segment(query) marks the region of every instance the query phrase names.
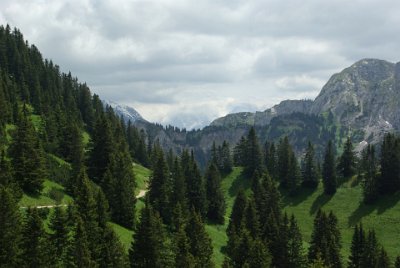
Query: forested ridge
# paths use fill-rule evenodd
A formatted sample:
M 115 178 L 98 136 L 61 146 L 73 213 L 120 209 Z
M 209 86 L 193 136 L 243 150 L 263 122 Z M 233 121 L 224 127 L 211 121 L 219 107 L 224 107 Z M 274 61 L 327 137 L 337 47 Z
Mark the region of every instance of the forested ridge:
M 213 144 L 205 171 L 201 170 L 192 151 L 185 150 L 179 155 L 163 150 L 157 141 L 149 142 L 146 132 L 119 118 L 110 106 L 105 106 L 97 95 L 91 93 L 89 87 L 68 73 L 62 73 L 56 64 L 43 58 L 38 49 L 26 41 L 17 29 L 0 26 L 0 267 L 286 267 L 400 267 L 400 257 L 389 256 L 373 228 L 365 230 L 361 218 L 351 224 L 354 231 L 349 252 L 343 256 L 340 224 L 334 210 L 326 211 L 320 206 L 308 216 L 313 218 L 311 239 L 305 240 L 296 215 L 285 209 L 285 201 L 323 187 L 323 198 L 332 198 L 344 182 L 361 185 L 364 205 L 370 206 L 400 190 L 400 138 L 387 133 L 378 150 L 371 144 L 359 156 L 354 153 L 351 137 L 347 139 L 339 155 L 336 146 L 330 141 L 325 144 L 323 156 L 316 155 L 312 139 L 308 142 L 304 154 L 298 155 L 286 136 L 277 142 L 271 140 L 261 141 L 253 127 L 231 151 L 229 143 Z M 149 181 L 140 181 L 134 170 L 136 164 L 151 169 Z M 44 208 L 30 201 L 43 196 L 44 188 L 55 203 Z M 115 224 L 128 229 L 130 238 L 122 237 L 116 232 Z M 241 174 L 234 178 L 229 189 L 224 188 L 229 178 L 239 170 Z M 148 192 L 139 200 L 135 197 L 139 189 Z

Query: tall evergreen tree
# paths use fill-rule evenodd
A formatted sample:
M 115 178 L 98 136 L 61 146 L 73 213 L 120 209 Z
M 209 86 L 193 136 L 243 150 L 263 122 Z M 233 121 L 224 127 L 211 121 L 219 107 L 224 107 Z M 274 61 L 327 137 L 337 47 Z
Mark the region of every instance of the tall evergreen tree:
M 4 187 L 5 186 L 0 186 L 0 262 L 0 266 L 7 267 L 17 267 L 21 264 L 20 261 L 20 257 L 21 249 L 20 245 L 21 241 L 21 217 L 19 207 L 13 194 L 11 190 Z
M 340 253 L 341 244 L 340 239 L 340 234 L 337 225 L 337 219 L 331 211 L 328 216 L 324 211 L 319 210 L 314 220 L 314 228 L 312 233 L 310 246 L 308 255 L 310 262 L 316 261 L 319 254 L 320 256 L 326 266 L 331 267 L 338 268 L 342 267 Z
M 37 207 L 32 209 L 28 209 L 26 221 L 23 228 L 22 245 L 22 259 L 24 267 L 41 267 L 45 265 L 48 261 L 48 251 L 46 245 L 46 234 L 44 229 L 43 222 L 40 216 Z
M 351 176 L 355 174 L 356 168 L 356 157 L 354 152 L 353 151 L 353 145 L 350 137 L 348 137 L 344 145 L 343 153 L 340 157 L 338 165 L 338 169 L 339 169 L 341 175 L 346 178 Z
M 158 211 L 164 222 L 169 223 L 171 219 L 171 214 L 170 198 L 172 190 L 172 183 L 169 172 L 167 164 L 165 161 L 164 156 L 161 150 L 158 155 L 153 168 L 153 172 L 150 180 L 149 189 L 148 196 L 149 194 L 149 200 L 155 210 Z
M 6 158 L 6 154 L 3 150 L 3 152 L 0 151 L 0 186 L 2 186 L 9 189 L 17 199 L 21 198 L 22 196 L 22 191 L 18 184 L 15 181 L 13 175 L 13 171 L 9 161 Z
M 208 204 L 207 217 L 210 220 L 220 224 L 224 224 L 224 218 L 226 207 L 224 195 L 221 188 L 221 178 L 218 169 L 214 164 L 210 164 L 207 171 L 205 176 L 206 186 L 206 191 Z
M 362 172 L 363 172 L 362 176 L 363 180 L 362 179 L 363 193 L 364 201 L 366 204 L 370 204 L 374 202 L 378 198 L 379 192 L 379 184 L 377 170 L 377 161 L 375 157 L 375 149 L 373 145 L 369 145 L 364 150 L 362 154 Z
M 265 162 L 266 168 L 268 172 L 272 178 L 277 179 L 277 166 L 278 166 L 277 162 L 277 158 L 275 146 L 274 142 L 269 142 L 267 141 L 264 146 L 264 148 L 265 154 L 264 152 L 265 158 Z
M 195 263 L 195 267 L 202 268 L 210 267 L 214 267 L 214 263 L 212 261 L 213 248 L 211 243 L 211 239 L 206 231 L 200 215 L 196 211 L 192 209 L 190 217 L 188 223 L 186 227 L 186 232 L 188 236 L 190 245 L 190 253 L 193 255 Z
M 318 185 L 320 179 L 320 175 L 315 161 L 315 155 L 314 148 L 310 141 L 309 140 L 308 144 L 302 163 L 303 163 L 302 167 L 303 185 L 310 188 L 316 188 Z
M 323 166 L 323 174 L 324 193 L 330 195 L 334 194 L 336 191 L 337 186 L 336 169 L 334 151 L 333 145 L 331 141 L 329 141 L 327 146 L 326 148 Z
M 173 260 L 172 251 L 169 244 L 167 242 L 166 234 L 160 216 L 147 202 L 145 208 L 142 209 L 140 217 L 140 221 L 137 226 L 133 236 L 133 241 L 129 253 L 130 263 L 131 267 L 141 267 L 156 268 L 173 267 Z
M 43 182 L 46 176 L 44 161 L 43 157 L 44 153 L 40 141 L 30 118 L 25 104 L 24 107 L 19 117 L 17 124 L 17 129 L 12 143 L 9 149 L 9 153 L 12 159 L 12 163 L 14 171 L 14 177 L 22 189 L 29 194 L 39 194 L 43 187 Z
M 380 190 L 382 194 L 393 193 L 400 189 L 400 139 L 396 138 L 394 135 L 389 133 L 385 135 L 381 148 L 381 171 Z
M 190 247 L 190 242 L 186 234 L 185 230 L 182 225 L 178 230 L 175 236 L 175 258 L 174 267 L 183 267 L 194 268 L 195 266 L 195 261 L 193 256 L 190 252 L 191 248 Z
M 57 267 L 61 265 L 65 259 L 66 250 L 68 246 L 68 235 L 69 231 L 67 225 L 67 215 L 62 207 L 56 206 L 50 219 L 49 226 L 51 233 L 49 238 L 53 263 L 51 264 Z
M 264 168 L 263 163 L 263 158 L 258 139 L 254 128 L 252 127 L 249 132 L 247 138 L 246 150 L 245 157 L 245 169 L 246 173 L 251 175 L 251 177 L 256 170 L 262 172 Z
M 307 265 L 307 263 L 303 247 L 303 241 L 301 233 L 296 220 L 293 214 L 290 218 L 287 233 L 288 240 L 287 243 L 288 255 L 287 253 L 288 258 L 287 263 L 288 261 L 288 267 L 299 268 L 308 266 Z
M 91 254 L 89 248 L 90 248 L 83 221 L 80 217 L 78 217 L 71 244 L 68 248 L 67 258 L 66 262 L 68 267 L 85 268 L 92 268 L 97 267 L 96 262 L 92 259 Z
M 206 186 L 204 182 L 203 178 L 200 173 L 199 169 L 194 159 L 193 152 L 187 165 L 183 165 L 184 162 L 183 157 L 181 161 L 183 168 L 184 174 L 187 187 L 187 193 L 188 203 L 189 207 L 194 208 L 203 218 L 206 216 L 207 212 Z
M 365 244 L 365 233 L 361 224 L 360 225 L 356 225 L 355 227 L 350 250 L 350 253 L 348 265 L 349 268 L 359 268 L 363 267 L 361 265 L 364 252 Z

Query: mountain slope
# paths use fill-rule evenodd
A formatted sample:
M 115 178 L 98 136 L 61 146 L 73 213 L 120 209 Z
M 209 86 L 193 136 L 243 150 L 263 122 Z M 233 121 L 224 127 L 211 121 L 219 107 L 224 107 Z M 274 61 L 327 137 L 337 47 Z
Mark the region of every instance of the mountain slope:
M 119 104 L 115 102 L 106 100 L 102 102 L 106 105 L 107 105 L 111 106 L 116 114 L 124 119 L 125 122 L 131 121 L 133 123 L 137 121 L 142 121 L 147 122 L 134 108 L 126 105 Z

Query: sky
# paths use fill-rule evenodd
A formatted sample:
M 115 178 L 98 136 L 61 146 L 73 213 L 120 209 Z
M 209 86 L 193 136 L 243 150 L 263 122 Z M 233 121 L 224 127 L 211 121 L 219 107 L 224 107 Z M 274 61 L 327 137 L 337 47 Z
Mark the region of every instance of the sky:
M 0 0 L 0 23 L 19 28 L 31 45 L 35 44 L 46 58 L 53 60 L 65 72 L 69 71 L 82 82 L 86 82 L 94 93 L 99 94 L 101 98 L 132 106 L 147 120 L 191 129 L 203 127 L 217 118 L 233 112 L 264 110 L 285 99 L 314 99 L 332 74 L 336 73 L 363 58 L 377 58 L 395 62 L 399 60 L 400 34 L 400 1 L 376 0 L 333 0 L 329 1 L 313 0 L 308 1 L 288 0 L 186 0 L 103 0 Z

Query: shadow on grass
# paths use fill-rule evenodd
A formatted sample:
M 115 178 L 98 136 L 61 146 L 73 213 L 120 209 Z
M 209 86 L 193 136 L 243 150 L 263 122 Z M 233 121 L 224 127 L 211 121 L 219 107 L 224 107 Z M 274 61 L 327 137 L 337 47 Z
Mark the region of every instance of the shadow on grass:
M 349 226 L 353 226 L 359 222 L 363 217 L 367 216 L 376 210 L 378 215 L 382 214 L 387 210 L 394 207 L 399 201 L 400 199 L 400 194 L 398 191 L 397 193 L 390 195 L 382 196 L 378 197 L 378 200 L 373 204 L 368 204 L 368 205 L 362 202 L 360 203 L 358 207 L 351 215 L 348 219 L 348 224 Z
M 238 178 L 233 182 L 228 191 L 229 195 L 232 197 L 236 196 L 239 190 L 242 189 L 246 190 L 250 188 L 251 186 L 251 180 L 243 171 Z
M 282 196 L 282 203 L 284 207 L 287 206 L 295 206 L 303 202 L 311 195 L 317 190 L 317 188 L 301 187 L 299 189 L 296 194 L 291 194 L 286 190 L 279 186 L 279 190 Z
M 326 204 L 332 199 L 333 195 L 329 195 L 322 193 L 314 200 L 314 201 L 310 209 L 310 215 L 312 215 L 316 212 Z

